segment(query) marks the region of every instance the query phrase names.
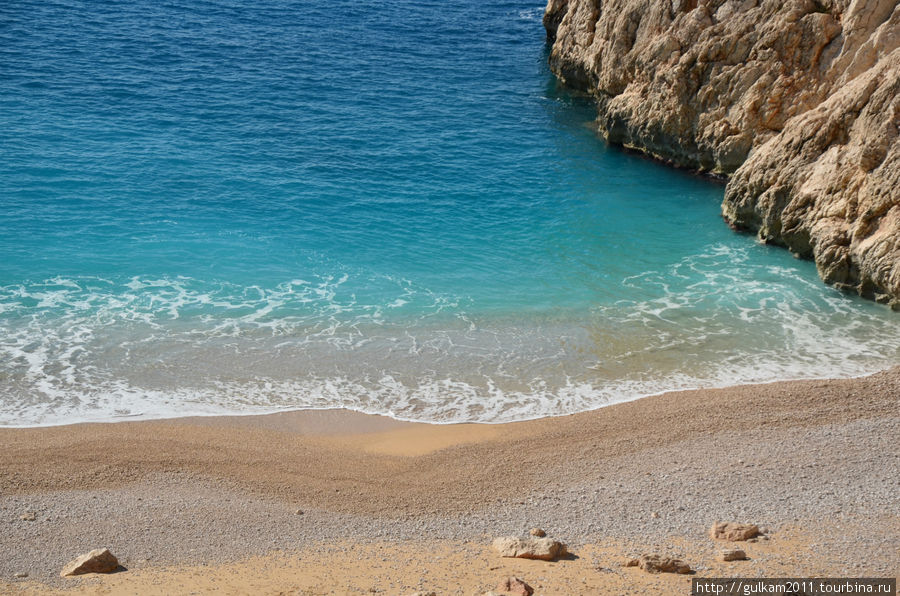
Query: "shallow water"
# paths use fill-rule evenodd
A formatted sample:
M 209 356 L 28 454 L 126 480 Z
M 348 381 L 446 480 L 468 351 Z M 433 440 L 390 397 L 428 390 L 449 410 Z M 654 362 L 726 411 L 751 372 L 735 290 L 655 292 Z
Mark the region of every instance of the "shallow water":
M 436 422 L 512 420 L 575 412 L 670 389 L 792 378 L 857 375 L 896 364 L 900 355 L 900 327 L 890 311 L 821 285 L 811 264 L 731 232 L 718 216 L 724 186 L 605 146 L 591 130 L 591 103 L 560 90 L 547 69 L 539 2 L 285 2 L 12 2 L 0 10 L 0 426 L 211 413 L 250 413 L 302 407 L 340 407 Z

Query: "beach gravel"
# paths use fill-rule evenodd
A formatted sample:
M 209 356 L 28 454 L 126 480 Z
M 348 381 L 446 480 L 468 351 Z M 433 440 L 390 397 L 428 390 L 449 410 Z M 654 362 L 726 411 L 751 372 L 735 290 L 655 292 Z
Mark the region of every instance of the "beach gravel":
M 542 527 L 551 538 L 566 542 L 575 555 L 584 547 L 614 542 L 633 554 L 654 553 L 677 558 L 688 549 L 694 558 L 687 562 L 701 570 L 716 559 L 724 544 L 707 535 L 714 521 L 726 520 L 766 527 L 758 545 L 804 543 L 792 554 L 794 570 L 816 569 L 826 562 L 833 576 L 896 576 L 900 570 L 900 462 L 897 370 L 862 379 L 781 384 L 660 396 L 575 416 L 516 425 L 517 435 L 471 440 L 416 456 L 383 455 L 366 451 L 392 432 L 401 443 L 407 427 L 365 435 L 305 438 L 288 432 L 240 426 L 143 423 L 0 431 L 0 581 L 24 581 L 21 574 L 51 585 L 66 585 L 58 570 L 79 554 L 101 547 L 110 548 L 128 570 L 171 565 L 224 563 L 252 556 L 345 544 L 446 542 L 489 546 L 495 536 L 527 536 L 530 528 Z M 117 440 L 119 431 L 129 433 L 131 448 L 82 450 L 82 445 Z M 497 469 L 519 471 L 516 490 L 497 490 Z M 544 439 L 569 446 L 563 459 L 539 448 Z M 778 562 L 762 550 L 751 562 L 763 566 Z M 707 404 L 705 414 L 685 417 L 699 402 Z M 246 442 L 245 431 L 265 437 L 266 442 Z M 80 454 L 91 452 L 105 453 L 103 462 Z M 35 512 L 34 521 L 22 520 L 22 512 Z

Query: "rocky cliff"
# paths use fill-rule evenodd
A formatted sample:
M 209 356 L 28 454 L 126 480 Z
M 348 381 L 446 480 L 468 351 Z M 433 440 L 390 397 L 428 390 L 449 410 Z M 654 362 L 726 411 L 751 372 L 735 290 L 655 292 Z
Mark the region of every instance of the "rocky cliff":
M 782 245 L 801 257 L 814 259 L 823 280 L 900 309 L 900 66 L 900 1 L 886 0 L 549 0 L 543 21 L 551 44 L 550 67 L 566 85 L 592 93 L 598 104 L 598 129 L 609 141 L 645 152 L 678 165 L 730 176 L 722 213 L 732 227 L 756 232 L 764 242 Z

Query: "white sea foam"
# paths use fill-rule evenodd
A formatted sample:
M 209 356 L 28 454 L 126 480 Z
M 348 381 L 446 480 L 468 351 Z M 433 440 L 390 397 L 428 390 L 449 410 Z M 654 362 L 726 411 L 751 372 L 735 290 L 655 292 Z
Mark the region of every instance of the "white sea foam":
M 544 7 L 534 7 L 536 8 L 525 9 L 518 11 L 518 17 L 522 20 L 531 22 L 538 21 L 538 22 L 542 19 L 544 12 Z
M 887 309 L 833 291 L 812 280 L 797 280 L 791 268 L 752 267 L 746 250 L 717 246 L 666 269 L 627 278 L 618 301 L 572 312 L 491 315 L 468 309 L 465 296 L 440 295 L 405 280 L 382 278 L 366 282 L 381 285 L 380 302 L 361 298 L 349 273 L 292 281 L 268 287 L 208 283 L 188 278 L 133 278 L 117 282 L 98 278 L 55 278 L 39 284 L 0 287 L 0 426 L 50 425 L 84 421 L 217 414 L 244 414 L 307 408 L 344 408 L 427 422 L 500 422 L 567 414 L 673 390 L 790 379 L 856 376 L 892 366 L 900 360 L 900 324 Z

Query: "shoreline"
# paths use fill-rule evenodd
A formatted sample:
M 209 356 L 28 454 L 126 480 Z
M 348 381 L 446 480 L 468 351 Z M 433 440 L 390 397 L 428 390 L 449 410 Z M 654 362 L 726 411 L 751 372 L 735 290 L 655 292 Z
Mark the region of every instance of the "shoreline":
M 457 421 L 440 421 L 408 418 L 388 413 L 359 410 L 342 406 L 316 407 L 299 406 L 282 409 L 254 411 L 227 411 L 207 413 L 199 412 L 177 415 L 177 414 L 145 417 L 141 414 L 134 414 L 112 419 L 91 419 L 18 426 L 13 426 L 0 424 L 0 431 L 13 430 L 58 428 L 88 424 L 148 423 L 174 421 L 185 419 L 262 417 L 303 413 L 334 412 L 345 412 L 351 415 L 389 419 L 398 423 L 421 424 L 432 426 L 451 426 L 465 424 L 496 426 L 562 418 L 595 412 L 605 408 L 669 394 L 700 391 L 708 391 L 776 384 L 802 382 L 855 380 L 887 372 L 899 366 L 895 364 L 855 374 L 836 376 L 802 376 L 763 381 L 742 381 L 735 383 L 712 384 L 666 389 L 621 399 L 586 409 L 558 414 L 540 414 L 515 420 L 485 421 L 481 420 Z
M 685 577 L 653 576 L 621 567 L 621 558 L 650 551 L 683 556 L 703 577 L 726 572 L 705 532 L 715 520 L 757 523 L 771 528 L 771 540 L 752 545 L 751 561 L 727 565 L 729 574 L 900 576 L 900 448 L 895 438 L 900 430 L 900 367 L 856 379 L 796 381 L 668 393 L 567 416 L 501 424 L 430 425 L 337 410 L 287 412 L 255 416 L 202 417 L 0 430 L 0 551 L 12 553 L 0 562 L 0 591 L 40 593 L 67 588 L 85 593 L 129 591 L 176 584 L 200 570 L 219 569 L 234 587 L 253 578 L 261 593 L 274 593 L 296 584 L 315 593 L 358 593 L 376 585 L 386 593 L 409 594 L 418 584 L 441 593 L 481 593 L 491 588 L 489 579 L 508 569 L 532 583 L 543 576 L 541 594 L 572 594 L 581 578 L 620 592 L 683 593 Z M 500 558 L 488 548 L 492 537 L 526 532 L 535 525 L 570 545 L 578 559 L 549 564 Z M 58 579 L 60 566 L 84 551 L 106 546 L 119 556 L 128 572 L 76 580 Z M 327 583 L 325 551 L 336 561 L 359 556 L 351 584 Z M 383 558 L 418 562 L 377 572 Z M 446 564 L 464 552 L 471 569 Z M 26 510 L 37 514 L 34 522 L 19 519 Z M 215 591 L 201 582 L 190 589 Z

